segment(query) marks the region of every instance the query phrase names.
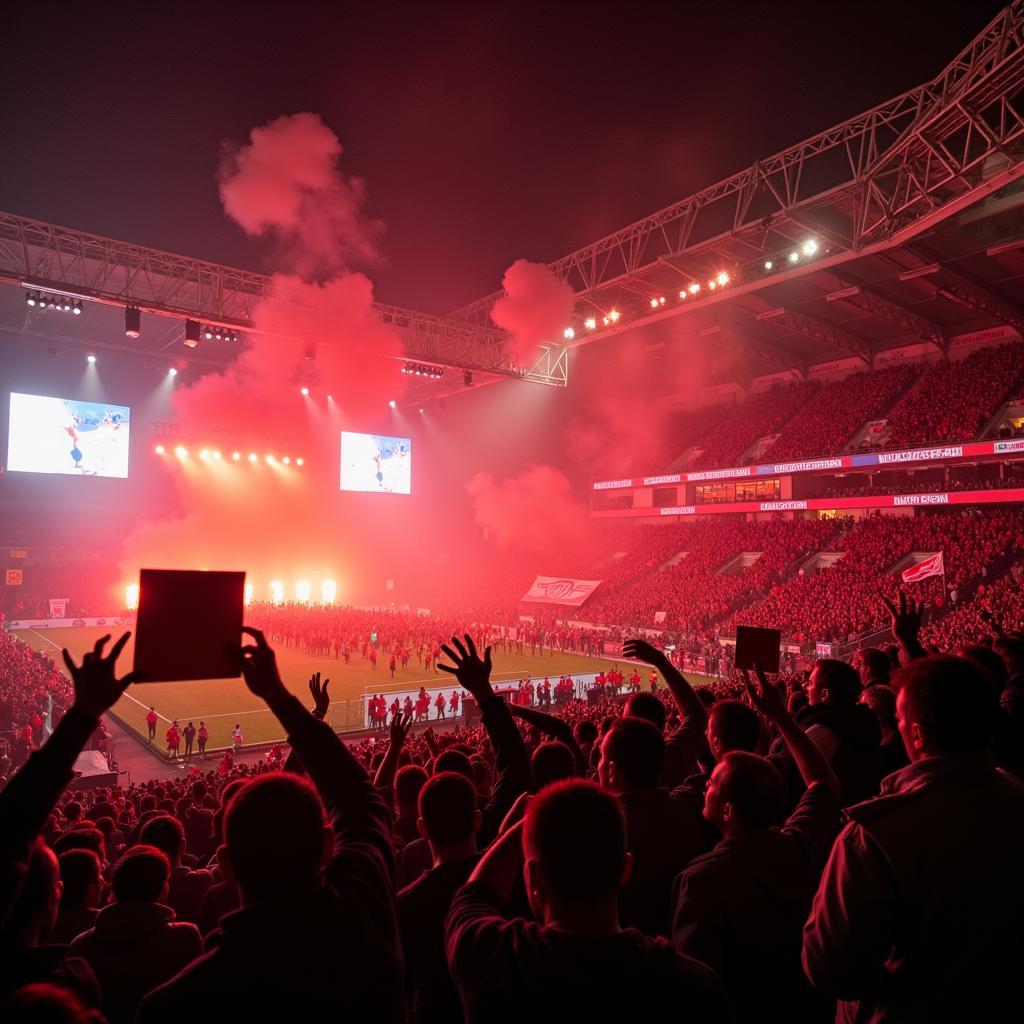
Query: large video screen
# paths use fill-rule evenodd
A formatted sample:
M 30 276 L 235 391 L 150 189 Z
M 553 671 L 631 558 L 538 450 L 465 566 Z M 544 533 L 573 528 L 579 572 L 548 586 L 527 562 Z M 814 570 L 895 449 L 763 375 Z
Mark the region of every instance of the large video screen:
M 411 494 L 411 439 L 343 431 L 341 435 L 341 461 L 340 490 Z
M 124 406 L 16 393 L 11 393 L 7 469 L 11 471 L 56 474 L 71 474 L 123 478 L 128 477 L 130 408 Z

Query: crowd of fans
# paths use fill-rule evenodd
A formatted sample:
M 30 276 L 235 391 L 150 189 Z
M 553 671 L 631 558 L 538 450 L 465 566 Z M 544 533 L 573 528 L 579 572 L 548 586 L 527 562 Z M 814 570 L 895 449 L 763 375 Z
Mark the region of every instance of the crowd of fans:
M 1018 511 L 997 510 L 905 516 L 879 516 L 866 518 L 844 534 L 836 546 L 843 557 L 812 575 L 802 573 L 771 589 L 764 598 L 738 612 L 730 623 L 778 628 L 798 642 L 830 641 L 843 643 L 884 627 L 884 615 L 879 611 L 878 594 L 892 596 L 899 584 L 891 569 L 915 552 L 943 552 L 945 575 L 931 577 L 914 584 L 918 596 L 936 610 L 945 610 L 949 589 L 956 590 L 977 579 L 985 580 L 990 567 L 1001 558 L 1017 558 L 1024 550 L 1024 514 Z
M 916 366 L 902 366 L 856 373 L 837 381 L 818 386 L 813 396 L 800 407 L 765 454 L 765 459 L 776 462 L 840 452 L 851 438 L 871 419 L 886 412 L 914 381 L 920 371 Z
M 975 599 L 985 611 L 961 656 L 929 653 L 920 603 L 900 595 L 881 608 L 895 645 L 769 679 L 759 670 L 696 691 L 660 649 L 631 640 L 622 652 L 655 670 L 667 686 L 614 700 L 568 701 L 556 715 L 504 699 L 491 688 L 490 650 L 453 636 L 442 645 L 441 671 L 480 705 L 482 724 L 413 731 L 408 716 L 394 715 L 386 733 L 346 744 L 323 723 L 330 697 L 316 676 L 310 681 L 311 711 L 285 690 L 263 632 L 233 652 L 248 687 L 278 719 L 292 749 L 286 761 L 123 787 L 67 792 L 73 760 L 135 674 L 117 678 L 116 661 L 124 641 L 69 663 L 71 706 L 50 736 L 0 793 L 0 1018 L 12 1022 L 164 1022 L 182 1018 L 272 1020 L 312 1006 L 361 1021 L 654 1021 L 669 1012 L 687 1020 L 908 1021 L 1017 1019 L 1021 1003 L 1024 824 L 1024 634 L 1013 574 Z M 20 662 L 2 676 L 3 691 L 33 692 Z M 260 609 L 280 636 L 300 636 L 283 611 Z M 992 517 L 990 525 L 1017 543 L 1022 524 Z M 958 543 L 957 517 L 944 517 L 942 543 Z
M 893 408 L 889 417 L 889 431 L 885 447 L 901 449 L 941 442 L 963 441 L 975 438 L 998 407 L 1024 379 L 1024 346 L 1016 343 L 977 350 L 962 360 L 932 364 L 922 375 L 919 381 Z
M 835 520 L 812 520 L 753 522 L 731 520 L 698 522 L 673 528 L 677 553 L 684 552 L 673 564 L 643 577 L 631 585 L 612 591 L 604 588 L 586 606 L 584 615 L 597 621 L 624 623 L 704 634 L 733 611 L 764 593 L 800 555 L 820 548 L 839 527 Z M 758 556 L 749 565 L 730 568 L 729 563 L 747 553 Z M 666 613 L 663 619 L 655 618 L 659 613 Z

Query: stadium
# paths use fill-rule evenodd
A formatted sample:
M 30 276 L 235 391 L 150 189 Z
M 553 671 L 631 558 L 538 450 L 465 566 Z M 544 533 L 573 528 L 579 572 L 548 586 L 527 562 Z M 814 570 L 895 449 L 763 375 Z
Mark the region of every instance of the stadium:
M 360 1019 L 416 1021 L 661 1020 L 668 1004 L 698 1020 L 1003 1020 L 1019 1018 L 1024 787 L 1024 2 L 942 15 L 917 3 L 891 12 L 869 83 L 838 13 L 801 35 L 762 25 L 765 41 L 729 40 L 726 15 L 673 13 L 664 24 L 708 52 L 673 79 L 671 31 L 576 24 L 570 12 L 535 12 L 516 29 L 482 7 L 404 22 L 392 40 L 397 71 L 376 65 L 387 31 L 368 11 L 355 14 L 337 68 L 328 45 L 343 18 L 318 12 L 306 28 L 214 13 L 210 24 L 238 34 L 237 54 L 202 40 L 191 53 L 231 104 L 217 112 L 199 82 L 136 97 L 90 58 L 123 45 L 124 65 L 171 83 L 162 60 L 186 29 L 156 12 L 120 35 L 105 11 L 43 54 L 24 13 L 14 20 L 26 50 L 9 66 L 12 151 L 0 211 L 0 836 L 0 1018 L 159 1023 L 199 999 L 198 1020 L 233 1012 L 264 1021 L 312 1000 Z M 578 43 L 588 61 L 621 61 L 622 80 L 582 96 L 556 71 L 559 49 Z M 52 96 L 29 86 L 51 66 L 63 97 L 82 90 L 82 121 L 52 134 Z M 151 122 L 133 141 L 96 112 L 109 103 L 125 123 Z M 731 82 L 698 104 L 690 90 L 715 76 L 728 64 Z M 910 56 L 897 43 L 928 22 L 935 33 Z M 807 67 L 805 46 L 828 43 L 837 59 Z M 280 39 L 275 68 L 243 58 Z M 793 25 L 816 25 L 810 5 L 792 4 Z

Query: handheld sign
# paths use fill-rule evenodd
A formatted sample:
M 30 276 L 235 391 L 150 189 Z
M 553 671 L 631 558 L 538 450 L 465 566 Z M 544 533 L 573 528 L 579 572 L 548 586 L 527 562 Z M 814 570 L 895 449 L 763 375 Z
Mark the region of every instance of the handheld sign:
M 135 634 L 134 667 L 147 673 L 147 682 L 231 678 L 238 678 L 239 672 L 227 655 L 226 648 L 240 643 L 244 604 L 244 572 L 143 569 L 140 574 L 139 599 Z

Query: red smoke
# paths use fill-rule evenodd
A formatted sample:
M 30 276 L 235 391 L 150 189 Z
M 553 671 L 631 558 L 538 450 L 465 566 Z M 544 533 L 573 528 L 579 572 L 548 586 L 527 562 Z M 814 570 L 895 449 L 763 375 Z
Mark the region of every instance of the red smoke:
M 491 473 L 478 473 L 466 483 L 465 488 L 475 510 L 476 522 L 487 529 L 499 546 L 527 549 L 543 549 L 562 541 L 578 528 L 586 513 L 573 497 L 570 481 L 562 472 L 548 465 L 536 465 L 498 483 Z
M 175 414 L 192 454 L 180 463 L 169 454 L 184 516 L 143 527 L 126 541 L 122 571 L 131 579 L 141 566 L 247 569 L 263 600 L 270 579 L 338 580 L 340 602 L 354 600 L 353 581 L 370 568 L 365 551 L 366 528 L 380 524 L 390 513 L 338 494 L 340 430 L 373 431 L 405 380 L 399 372 L 402 342 L 394 330 L 381 324 L 373 311 L 373 284 L 364 274 L 348 270 L 351 262 L 376 260 L 380 225 L 363 217 L 363 183 L 343 177 L 336 165 L 343 147 L 316 115 L 300 113 L 252 130 L 249 143 L 226 156 L 218 175 L 225 211 L 251 235 L 270 235 L 280 244 L 281 259 L 293 273 L 275 275 L 266 298 L 254 309 L 245 347 L 224 371 L 209 374 L 173 395 Z M 305 467 L 266 464 L 267 453 L 305 458 Z M 221 462 L 197 460 L 197 447 L 221 448 Z M 229 459 L 233 449 L 244 453 L 240 464 Z M 250 450 L 261 456 L 254 466 L 246 458 Z M 308 399 L 299 394 L 304 385 L 311 390 Z
M 574 292 L 568 284 L 560 279 L 546 265 L 518 259 L 505 272 L 502 283 L 505 294 L 495 302 L 490 315 L 495 324 L 511 334 L 513 342 L 513 352 L 520 367 L 529 367 L 536 358 L 538 345 L 542 342 L 561 343 L 564 329 L 569 325 L 575 302 Z
M 227 148 L 218 172 L 221 199 L 226 213 L 251 236 L 273 236 L 282 248 L 282 264 L 305 277 L 321 277 L 351 264 L 370 265 L 379 261 L 378 242 L 384 228 L 381 222 L 368 219 L 363 213 L 366 191 L 363 180 L 342 175 L 337 163 L 343 151 L 340 141 L 316 114 L 302 113 L 282 117 L 251 131 L 248 145 Z

